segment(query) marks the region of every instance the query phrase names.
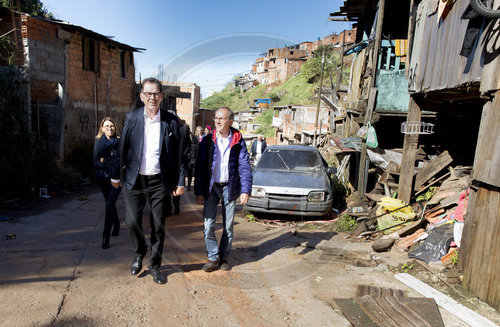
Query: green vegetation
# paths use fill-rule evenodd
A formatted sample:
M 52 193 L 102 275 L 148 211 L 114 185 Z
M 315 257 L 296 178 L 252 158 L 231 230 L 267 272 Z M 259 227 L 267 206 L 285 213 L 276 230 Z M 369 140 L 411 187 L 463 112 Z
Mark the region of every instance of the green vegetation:
M 16 47 L 14 42 L 12 38 L 8 37 L 8 35 L 1 38 L 0 39 L 0 66 L 13 66 L 17 63 L 15 61 L 16 53 Z
M 340 232 L 349 232 L 353 230 L 357 227 L 358 223 L 357 223 L 355 218 L 347 214 L 343 214 L 339 219 L 334 222 L 334 226 L 333 227 L 335 231 Z
M 334 49 L 332 45 L 318 47 L 314 54 L 314 58 L 309 60 L 301 67 L 301 71 L 308 83 L 317 83 L 319 79 L 321 71 L 321 60 L 323 51 L 325 55 L 324 74 L 323 85 L 333 88 L 337 84 L 338 75 L 340 72 L 340 53 Z M 345 85 L 348 82 L 350 68 L 343 68 L 343 74 L 341 83 Z
M 267 109 L 262 112 L 262 114 L 257 117 L 255 121 L 256 124 L 261 124 L 256 131 L 256 134 L 261 134 L 267 137 L 273 137 L 274 135 L 274 129 L 272 128 L 273 110 L 271 109 Z
M 39 16 L 51 18 L 54 18 L 53 14 L 46 9 L 41 1 L 37 0 L 19 0 L 19 9 L 17 6 L 17 2 L 10 0 L 0 0 L 0 6 L 5 8 L 17 10 L 35 16 Z M 15 59 L 16 55 L 16 45 L 14 41 L 14 33 L 12 32 L 0 37 L 0 66 L 12 66 L 16 65 Z M 14 7 L 12 9 L 10 4 L 13 3 Z
M 34 16 L 40 16 L 50 18 L 54 18 L 54 16 L 44 5 L 41 0 L 19 0 L 19 9 L 17 6 L 18 1 L 6 0 L 0 0 L 0 5 L 3 7 L 16 10 L 19 10 L 24 13 L 27 13 Z M 10 3 L 14 3 L 14 8 L 11 8 Z
M 456 268 L 458 266 L 459 254 L 459 249 L 458 251 L 457 249 L 451 258 L 451 266 L 452 268 Z
M 271 98 L 273 106 L 288 105 L 292 104 L 299 105 L 310 105 L 316 103 L 313 97 L 314 89 L 318 86 L 313 83 L 308 83 L 303 74 L 299 73 L 280 85 L 274 88 L 268 85 L 259 85 L 245 92 L 241 92 L 231 84 L 227 86 L 221 91 L 201 101 L 201 106 L 208 109 L 216 109 L 221 106 L 227 106 L 236 111 L 245 110 L 252 106 L 255 99 L 266 98 Z
M 414 264 L 409 265 L 405 263 L 401 266 L 401 271 L 404 271 L 402 272 L 407 273 L 408 271 L 413 269 L 414 268 Z
M 311 105 L 316 103 L 316 100 L 314 98 L 314 91 L 317 87 L 317 83 L 309 83 L 303 73 L 299 73 L 286 81 L 269 92 L 267 97 L 278 100 L 271 105 L 277 106 L 296 105 Z

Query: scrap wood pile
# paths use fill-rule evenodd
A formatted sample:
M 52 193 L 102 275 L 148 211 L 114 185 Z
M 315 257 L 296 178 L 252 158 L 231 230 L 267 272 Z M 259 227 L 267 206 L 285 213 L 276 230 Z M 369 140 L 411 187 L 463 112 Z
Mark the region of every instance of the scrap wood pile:
M 381 326 L 444 326 L 442 318 L 435 300 L 431 298 L 413 297 L 408 297 L 403 290 L 365 285 L 357 285 L 355 297 L 348 299 L 334 298 L 331 304 L 333 308 L 341 312 L 349 321 L 354 327 Z
M 441 261 L 445 266 L 450 267 L 456 264 L 457 254 L 460 244 L 469 194 L 471 167 L 451 167 L 452 158 L 446 151 L 426 162 L 421 169 L 416 170 L 412 202 L 408 204 L 396 199 L 399 174 L 399 164 L 391 159 L 376 168 L 379 173 L 377 186 L 370 193 L 365 194 L 369 201 L 366 206 L 362 208 L 362 212 L 352 213 L 360 223 L 358 227 L 351 235 L 376 238 L 372 248 L 377 251 L 388 251 L 395 242 L 397 248 L 408 251 L 408 256 L 428 263 L 432 262 Z

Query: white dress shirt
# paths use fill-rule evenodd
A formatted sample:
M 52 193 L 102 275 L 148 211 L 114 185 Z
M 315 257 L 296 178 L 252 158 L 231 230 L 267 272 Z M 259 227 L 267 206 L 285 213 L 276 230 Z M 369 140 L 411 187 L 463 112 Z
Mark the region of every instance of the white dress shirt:
M 221 137 L 218 133 L 217 135 L 214 154 L 215 155 L 213 168 L 214 182 L 220 183 L 224 183 L 228 182 L 228 169 L 230 149 L 230 145 L 234 134 L 230 131 L 229 136 L 226 138 Z
M 154 175 L 160 173 L 160 134 L 161 130 L 160 109 L 156 116 L 152 119 L 150 118 L 145 109 L 144 110 L 144 134 L 142 155 L 140 168 L 139 170 L 139 174 L 144 175 Z

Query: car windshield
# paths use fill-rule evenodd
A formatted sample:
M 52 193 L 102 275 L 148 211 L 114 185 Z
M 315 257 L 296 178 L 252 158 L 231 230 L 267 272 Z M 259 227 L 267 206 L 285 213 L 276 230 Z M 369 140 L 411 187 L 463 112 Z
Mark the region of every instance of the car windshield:
M 260 169 L 265 169 L 295 171 L 305 171 L 318 170 L 322 168 L 322 163 L 318 155 L 312 151 L 292 150 L 274 149 L 270 149 L 263 154 L 263 155 L 260 159 L 257 168 Z

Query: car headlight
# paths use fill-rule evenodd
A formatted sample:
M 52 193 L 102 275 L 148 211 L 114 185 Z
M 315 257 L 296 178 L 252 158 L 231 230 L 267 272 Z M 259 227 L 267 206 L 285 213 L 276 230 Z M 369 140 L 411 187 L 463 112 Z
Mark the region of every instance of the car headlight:
M 252 189 L 251 196 L 256 197 L 265 197 L 266 195 L 265 189 L 258 187 L 252 187 Z
M 315 202 L 324 201 L 325 197 L 325 192 L 323 191 L 313 191 L 308 194 L 307 200 L 311 202 Z

